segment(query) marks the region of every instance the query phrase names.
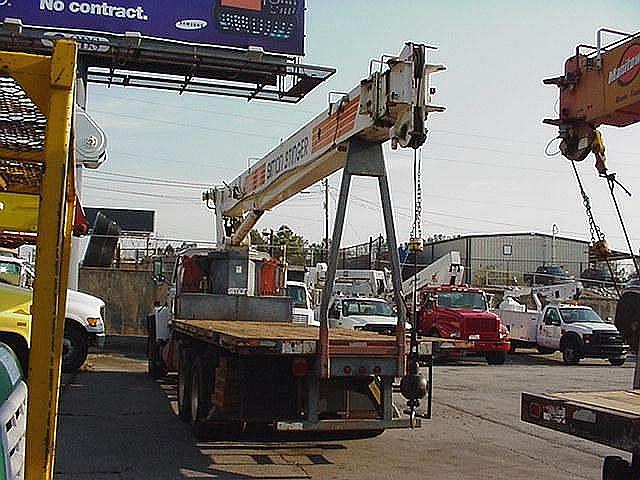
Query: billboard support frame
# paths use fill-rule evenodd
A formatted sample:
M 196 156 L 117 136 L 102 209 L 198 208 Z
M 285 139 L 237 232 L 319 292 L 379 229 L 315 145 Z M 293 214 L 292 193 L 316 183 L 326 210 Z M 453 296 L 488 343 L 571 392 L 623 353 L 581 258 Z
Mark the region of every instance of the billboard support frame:
M 265 100 L 286 103 L 298 103 L 317 86 L 335 74 L 335 68 L 300 63 L 298 57 L 268 53 L 256 48 L 242 49 L 209 45 L 198 45 L 168 40 L 145 37 L 133 32 L 114 34 L 25 26 L 18 20 L 5 18 L 0 31 L 0 47 L 6 50 L 40 54 L 51 54 L 51 38 L 66 38 L 75 40 L 79 46 L 79 57 L 88 67 L 88 82 L 92 83 L 115 86 L 158 89 L 186 93 L 210 94 L 243 98 L 250 100 Z

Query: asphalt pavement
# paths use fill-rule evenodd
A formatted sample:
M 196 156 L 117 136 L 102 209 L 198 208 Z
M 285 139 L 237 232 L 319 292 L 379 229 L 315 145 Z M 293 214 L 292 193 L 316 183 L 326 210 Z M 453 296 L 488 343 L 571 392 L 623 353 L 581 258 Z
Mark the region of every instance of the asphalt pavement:
M 421 429 L 388 431 L 375 438 L 355 440 L 334 440 L 280 441 L 269 438 L 244 438 L 231 441 L 199 442 L 176 414 L 176 376 L 156 382 L 147 376 L 143 338 L 119 337 L 110 341 L 104 353 L 91 355 L 85 368 L 67 381 L 61 397 L 55 478 L 62 480 L 186 479 L 191 478 L 229 479 L 425 479 L 481 479 L 540 480 L 599 479 L 603 455 L 621 453 L 583 440 L 523 423 L 518 418 L 521 391 L 544 392 L 575 390 L 625 389 L 631 386 L 634 365 L 630 361 L 622 367 L 612 367 L 606 361 L 584 359 L 579 366 L 565 366 L 558 355 L 539 355 L 532 350 L 514 354 L 504 366 L 489 366 L 480 358 L 436 366 L 433 419 L 425 421 Z M 404 405 L 403 398 L 396 396 L 397 404 Z

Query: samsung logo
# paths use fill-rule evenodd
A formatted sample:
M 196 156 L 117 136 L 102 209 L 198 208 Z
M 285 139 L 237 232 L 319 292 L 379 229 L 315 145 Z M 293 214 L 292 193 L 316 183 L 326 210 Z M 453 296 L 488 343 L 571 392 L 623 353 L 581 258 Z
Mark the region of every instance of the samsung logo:
M 175 23 L 176 28 L 183 30 L 199 30 L 207 27 L 208 23 L 204 20 L 192 19 L 179 20 L 176 24 Z

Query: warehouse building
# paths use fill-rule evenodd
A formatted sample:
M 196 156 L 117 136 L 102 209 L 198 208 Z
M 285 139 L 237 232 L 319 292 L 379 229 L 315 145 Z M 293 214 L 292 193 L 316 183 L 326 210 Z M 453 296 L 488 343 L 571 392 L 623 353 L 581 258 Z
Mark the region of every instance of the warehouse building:
M 543 265 L 561 265 L 572 275 L 579 277 L 581 272 L 589 267 L 589 242 L 581 240 L 532 232 L 530 233 L 510 233 L 462 236 L 425 244 L 425 250 L 417 257 L 418 269 L 422 268 L 451 251 L 460 251 L 462 264 L 465 268 L 464 282 L 476 286 L 486 286 L 523 285 L 530 274 Z M 409 254 L 404 260 L 403 276 L 407 277 L 413 274 L 414 256 Z

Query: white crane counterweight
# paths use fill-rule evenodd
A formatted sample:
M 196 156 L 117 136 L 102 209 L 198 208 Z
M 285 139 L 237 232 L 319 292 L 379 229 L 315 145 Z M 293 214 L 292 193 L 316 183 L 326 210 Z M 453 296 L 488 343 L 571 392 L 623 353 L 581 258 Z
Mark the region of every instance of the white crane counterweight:
M 430 111 L 443 111 L 442 107 L 430 105 L 429 75 L 446 67 L 426 64 L 426 45 L 407 43 L 399 56 L 387 60 L 386 68 L 373 72 L 356 87 L 292 135 L 230 183 L 205 193 L 205 200 L 212 200 L 216 210 L 216 231 L 218 244 L 240 245 L 263 213 L 345 166 L 349 142 L 355 139 L 379 145 L 391 139 L 393 146 L 418 148 L 426 139 L 425 118 Z

